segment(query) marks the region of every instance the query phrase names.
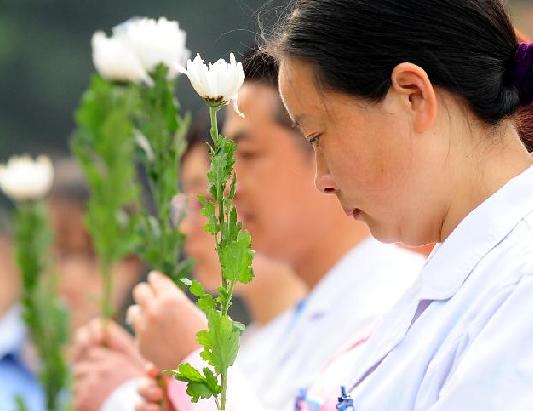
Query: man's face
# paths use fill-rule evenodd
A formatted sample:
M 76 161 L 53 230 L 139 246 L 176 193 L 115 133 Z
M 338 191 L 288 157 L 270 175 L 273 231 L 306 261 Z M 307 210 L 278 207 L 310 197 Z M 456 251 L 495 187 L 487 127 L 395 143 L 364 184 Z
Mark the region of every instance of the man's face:
M 290 263 L 305 255 L 323 232 L 332 228 L 322 218 L 325 204 L 336 201 L 319 193 L 314 186 L 315 169 L 312 154 L 306 150 L 295 131 L 281 125 L 276 119 L 276 114 L 280 104 L 276 90 L 268 86 L 255 83 L 245 83 L 239 94 L 239 107 L 246 117 L 241 118 L 228 108 L 224 130 L 224 134 L 237 143 L 236 161 L 237 189 L 235 200 L 242 223 L 252 234 L 254 248 L 269 256 L 280 258 Z

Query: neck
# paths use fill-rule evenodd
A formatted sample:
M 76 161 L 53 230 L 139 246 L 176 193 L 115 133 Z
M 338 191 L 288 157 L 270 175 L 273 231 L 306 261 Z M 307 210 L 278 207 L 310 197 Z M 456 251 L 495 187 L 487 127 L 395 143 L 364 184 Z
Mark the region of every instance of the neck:
M 487 148 L 482 154 L 477 154 L 472 148 L 466 162 L 464 155 L 462 161 L 456 163 L 454 167 L 457 184 L 452 196 L 453 200 L 446 213 L 441 229 L 440 242 L 444 241 L 464 218 L 484 201 L 506 184 L 509 180 L 523 172 L 533 164 L 533 157 L 525 150 L 513 125 L 509 124 L 503 128 L 501 141 Z M 471 176 L 465 180 L 464 176 Z
M 314 288 L 320 281 L 333 267 L 339 260 L 347 254 L 350 250 L 369 237 L 369 229 L 364 224 L 349 221 L 344 214 L 337 224 L 333 224 L 320 238 L 313 246 L 306 250 L 306 253 L 293 263 L 294 270 L 310 290 Z

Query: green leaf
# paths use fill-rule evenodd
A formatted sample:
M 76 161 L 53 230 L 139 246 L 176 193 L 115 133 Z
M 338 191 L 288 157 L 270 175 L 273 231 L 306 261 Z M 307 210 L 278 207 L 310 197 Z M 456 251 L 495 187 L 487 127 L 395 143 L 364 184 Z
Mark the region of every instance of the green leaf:
M 202 206 L 201 213 L 204 216 L 208 218 L 208 223 L 204 226 L 204 230 L 208 233 L 212 234 L 216 234 L 219 229 L 219 225 L 217 219 L 214 203 L 210 201 L 204 196 L 200 195 L 198 198 Z
M 179 364 L 178 371 L 175 375 L 179 381 L 188 382 L 200 382 L 204 381 L 203 376 L 191 365 L 187 363 Z
M 218 383 L 218 381 L 216 377 L 213 373 L 211 369 L 210 369 L 206 367 L 203 369 L 205 380 L 210 390 L 215 394 L 219 394 L 221 391 L 221 387 Z
M 201 331 L 197 335 L 197 340 L 204 348 L 201 354 L 202 358 L 206 360 L 214 369 L 219 375 L 229 368 L 234 362 L 238 352 L 240 332 L 233 327 L 233 322 L 228 316 L 222 316 L 219 312 L 215 311 L 208 314 L 208 330 Z
M 193 403 L 197 403 L 200 398 L 207 399 L 217 394 L 212 391 L 209 386 L 206 382 L 189 382 L 187 385 L 186 393 L 190 396 Z
M 237 236 L 237 239 L 231 242 L 224 244 L 220 251 L 220 260 L 224 277 L 226 279 L 230 281 L 237 281 L 247 285 L 253 278 L 252 263 L 254 254 L 251 248 L 251 239 L 249 233 L 246 231 L 240 231 Z
M 198 308 L 202 310 L 205 314 L 207 314 L 216 309 L 216 305 L 215 300 L 211 295 L 207 294 L 204 295 L 198 299 L 197 304 Z
M 192 280 L 192 285 L 191 283 L 190 291 L 194 296 L 201 297 L 205 295 L 207 293 L 206 292 L 204 288 L 200 282 L 196 280 Z

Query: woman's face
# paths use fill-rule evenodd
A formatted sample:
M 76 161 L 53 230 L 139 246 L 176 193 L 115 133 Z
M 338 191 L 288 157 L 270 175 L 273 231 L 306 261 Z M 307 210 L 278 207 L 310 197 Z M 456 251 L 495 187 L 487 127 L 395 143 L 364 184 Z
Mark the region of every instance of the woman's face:
M 281 61 L 279 80 L 280 92 L 289 113 L 307 139 L 313 142 L 317 167 L 316 184 L 321 191 L 334 194 L 347 214 L 366 223 L 375 237 L 386 242 L 403 242 L 414 245 L 424 244 L 434 240 L 438 226 L 435 222 L 438 214 L 443 210 L 439 208 L 439 185 L 441 181 L 436 170 L 441 166 L 442 150 L 440 146 L 433 147 L 435 138 L 428 138 L 415 130 L 415 121 L 410 104 L 415 104 L 403 95 L 390 92 L 381 103 L 367 103 L 350 96 L 321 88 L 310 64 L 296 59 L 286 58 Z
M 203 228 L 207 221 L 206 217 L 202 216 L 200 212 L 201 207 L 197 199 L 198 195 L 207 193 L 208 183 L 207 175 L 209 168 L 207 145 L 200 144 L 193 147 L 182 163 L 182 183 L 187 205 L 183 220 L 181 221 L 180 228 L 186 236 L 185 249 L 187 256 L 195 260 L 194 276 L 209 290 L 215 291 L 220 282 L 220 270 L 215 249 L 216 244 L 213 236 L 205 232 Z

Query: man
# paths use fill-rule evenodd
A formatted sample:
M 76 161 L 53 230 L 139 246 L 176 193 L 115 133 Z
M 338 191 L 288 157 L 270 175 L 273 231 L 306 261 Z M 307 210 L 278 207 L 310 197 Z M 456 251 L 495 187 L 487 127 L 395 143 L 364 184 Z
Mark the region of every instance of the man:
M 237 187 L 235 199 L 240 217 L 252 236 L 254 248 L 263 254 L 286 262 L 311 290 L 308 296 L 293 309 L 276 319 L 276 330 L 283 330 L 274 349 L 255 354 L 264 359 L 254 372 L 247 372 L 242 379 L 248 386 L 245 394 L 230 383 L 230 402 L 227 409 L 232 409 L 232 400 L 241 403 L 251 400 L 247 409 L 291 410 L 298 388 L 307 386 L 335 354 L 356 335 L 367 336 L 376 320 L 391 307 L 416 276 L 423 263 L 423 258 L 392 245 L 384 245 L 370 238 L 366 226 L 350 220 L 338 206 L 335 200 L 319 193 L 314 186 L 314 164 L 311 150 L 292 127 L 277 92 L 277 69 L 274 61 L 260 57 L 245 61 L 246 82 L 239 94 L 240 109 L 247 116 L 243 119 L 228 109 L 224 133 L 237 143 L 236 161 Z M 205 327 L 205 320 L 195 307 L 179 295 L 170 296 L 169 283 L 161 275 L 153 274 L 148 283 L 137 286 L 134 296 L 138 305 L 133 321 L 142 354 L 159 369 L 174 368 L 178 362 L 186 358 L 194 362 L 198 360 L 195 332 Z M 174 347 L 175 359 L 171 364 L 154 361 L 158 347 L 165 343 L 170 322 L 175 334 L 182 336 L 180 345 Z M 176 385 L 169 393 L 180 411 L 191 409 L 182 387 Z M 238 359 L 232 375 L 240 373 Z M 199 407 L 209 407 L 213 403 L 204 401 Z M 154 399 L 149 392 L 153 387 L 143 393 Z

